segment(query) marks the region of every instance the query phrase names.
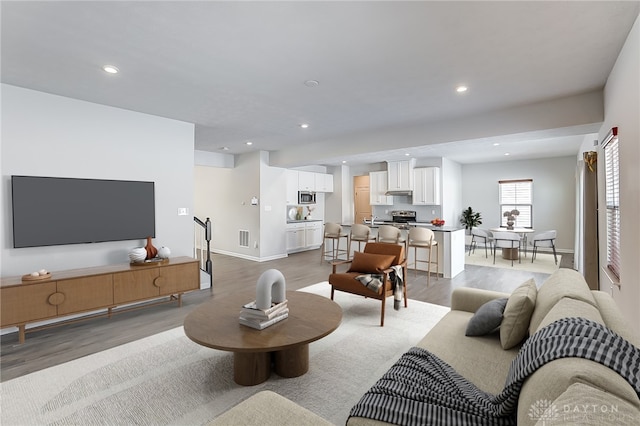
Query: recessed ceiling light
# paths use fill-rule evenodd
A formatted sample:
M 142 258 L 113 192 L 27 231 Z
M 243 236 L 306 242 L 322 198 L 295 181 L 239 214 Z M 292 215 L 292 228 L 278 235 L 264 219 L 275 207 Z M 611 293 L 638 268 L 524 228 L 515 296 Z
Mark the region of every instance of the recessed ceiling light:
M 509 156 L 511 154 L 507 152 L 508 153 L 503 154 L 506 156 Z
M 304 129 L 308 128 L 309 126 L 310 125 L 306 123 L 302 123 L 301 125 L 300 123 L 300 127 Z
M 320 83 L 316 80 L 308 80 L 304 82 L 305 86 L 310 87 L 317 87 L 319 84 Z
M 493 146 L 498 146 L 501 144 L 499 143 L 495 142 L 497 143 L 493 143 Z
M 229 148 L 225 146 L 218 149 L 225 151 L 228 151 L 229 149 Z
M 461 93 L 463 93 L 467 91 L 469 87 L 462 85 L 456 87 L 456 92 Z
M 110 65 L 105 65 L 101 68 L 106 72 L 112 74 L 116 74 L 120 71 L 119 70 L 116 66 Z
M 410 156 L 410 153 L 406 153 L 403 155 L 407 156 Z
M 247 141 L 246 144 L 247 145 L 249 146 L 253 144 L 253 142 L 249 141 Z
M 344 160 L 343 159 L 342 164 L 346 164 L 347 162 L 348 161 Z

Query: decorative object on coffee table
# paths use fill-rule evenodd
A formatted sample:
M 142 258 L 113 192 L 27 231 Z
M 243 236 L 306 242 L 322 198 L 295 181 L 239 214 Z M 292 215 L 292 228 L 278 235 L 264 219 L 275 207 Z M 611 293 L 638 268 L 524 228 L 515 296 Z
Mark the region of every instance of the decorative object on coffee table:
M 286 282 L 284 276 L 279 270 L 274 269 L 270 269 L 261 274 L 256 285 L 256 300 L 252 302 L 245 304 L 241 310 L 239 320 L 240 324 L 261 330 L 287 318 L 289 311 L 287 304 L 286 293 Z
M 158 253 L 158 249 L 154 247 L 152 243 L 152 237 L 148 236 L 150 237 L 147 237 L 147 244 L 145 247 L 146 253 L 147 251 L 146 259 L 152 259 L 156 257 Z

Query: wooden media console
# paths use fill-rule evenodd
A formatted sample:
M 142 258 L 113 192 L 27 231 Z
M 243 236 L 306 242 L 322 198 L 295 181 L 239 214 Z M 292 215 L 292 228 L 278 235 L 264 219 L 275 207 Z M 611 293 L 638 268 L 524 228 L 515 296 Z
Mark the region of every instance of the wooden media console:
M 19 342 L 24 343 L 26 332 L 100 316 L 111 316 L 113 309 L 119 306 L 168 297 L 168 300 L 160 300 L 156 303 L 165 303 L 176 300 L 181 307 L 182 293 L 200 289 L 200 274 L 197 260 L 189 257 L 174 257 L 165 262 L 139 266 L 124 264 L 52 272 L 50 278 L 43 280 L 23 281 L 22 277 L 9 277 L 0 279 L 0 328 L 17 326 L 19 331 Z M 106 312 L 95 313 L 82 317 L 26 329 L 26 324 L 101 310 Z M 139 307 L 134 306 L 122 308 L 117 311 L 131 310 Z

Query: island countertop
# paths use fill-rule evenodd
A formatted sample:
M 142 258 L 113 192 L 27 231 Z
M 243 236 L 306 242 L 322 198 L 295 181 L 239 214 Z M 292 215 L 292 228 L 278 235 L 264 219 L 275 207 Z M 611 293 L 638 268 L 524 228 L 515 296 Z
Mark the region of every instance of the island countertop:
M 434 232 L 438 231 L 443 232 L 455 232 L 460 230 L 464 230 L 465 228 L 461 226 L 447 226 L 449 225 L 437 226 L 433 225 L 429 222 L 408 222 L 409 226 L 419 227 L 426 227 L 434 231 Z

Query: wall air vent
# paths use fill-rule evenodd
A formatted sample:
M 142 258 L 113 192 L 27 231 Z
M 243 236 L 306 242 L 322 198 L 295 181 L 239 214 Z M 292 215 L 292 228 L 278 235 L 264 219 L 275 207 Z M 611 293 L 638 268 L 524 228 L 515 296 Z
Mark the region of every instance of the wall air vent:
M 247 230 L 239 230 L 239 246 L 242 247 L 249 247 L 249 231 Z

